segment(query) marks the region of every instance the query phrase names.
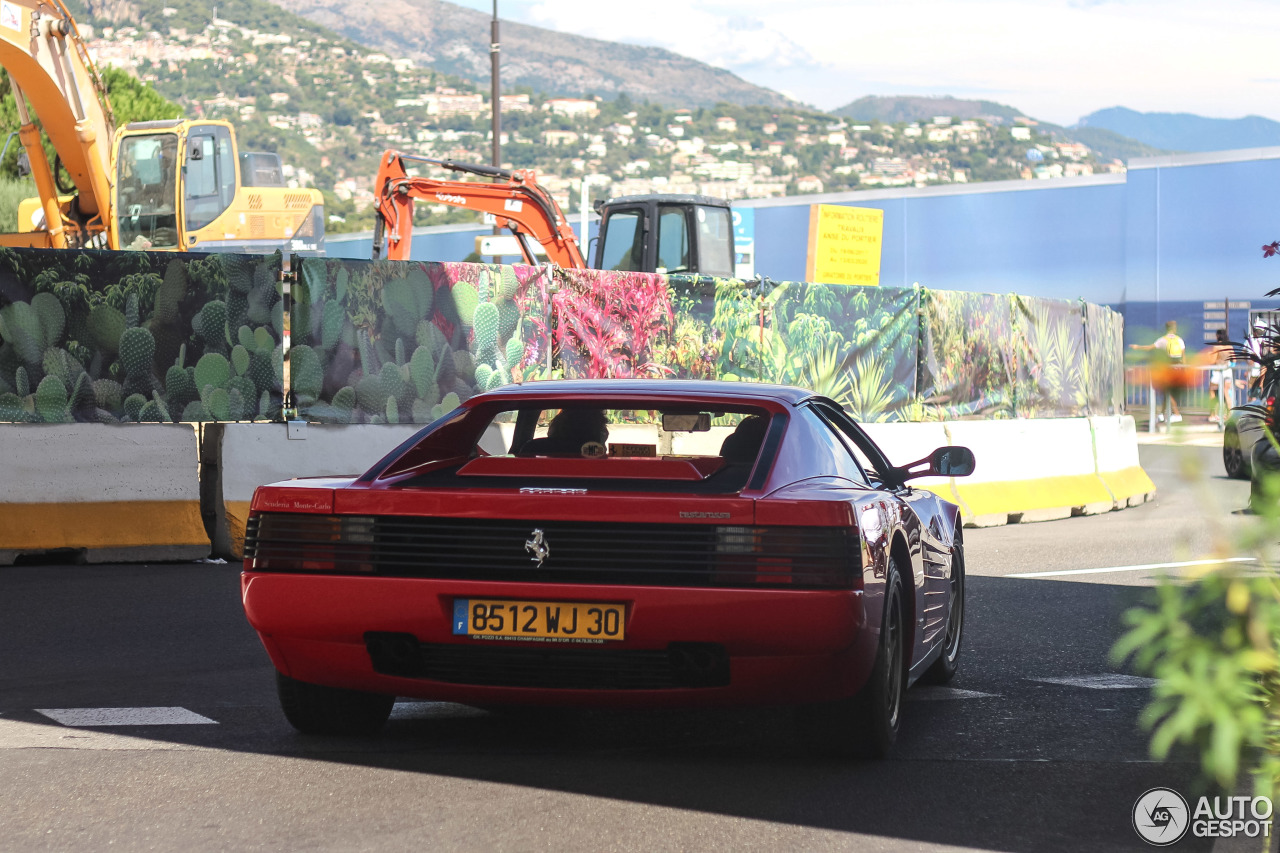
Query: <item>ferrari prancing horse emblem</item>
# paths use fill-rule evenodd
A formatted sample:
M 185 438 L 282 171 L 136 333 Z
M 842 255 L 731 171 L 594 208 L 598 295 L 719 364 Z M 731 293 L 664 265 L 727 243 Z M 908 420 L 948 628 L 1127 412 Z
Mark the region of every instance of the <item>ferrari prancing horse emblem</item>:
M 545 541 L 543 529 L 534 529 L 532 533 L 532 538 L 525 543 L 525 550 L 533 555 L 530 559 L 537 562 L 539 568 L 542 564 L 550 554 L 550 550 L 549 546 Z

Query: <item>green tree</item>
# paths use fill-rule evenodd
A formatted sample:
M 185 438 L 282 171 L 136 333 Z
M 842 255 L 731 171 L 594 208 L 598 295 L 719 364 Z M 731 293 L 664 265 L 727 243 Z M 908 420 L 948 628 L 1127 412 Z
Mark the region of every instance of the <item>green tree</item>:
M 119 68 L 109 67 L 102 70 L 101 75 L 117 126 L 122 127 L 130 122 L 174 119 L 182 116 L 183 110 L 179 105 L 163 97 L 152 87 Z

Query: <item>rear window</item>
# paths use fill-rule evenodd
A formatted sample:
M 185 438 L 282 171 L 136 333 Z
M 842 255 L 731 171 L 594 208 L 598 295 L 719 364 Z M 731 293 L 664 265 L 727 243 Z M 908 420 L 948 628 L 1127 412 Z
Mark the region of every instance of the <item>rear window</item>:
M 609 487 L 643 490 L 664 484 L 684 490 L 725 492 L 741 490 L 759 458 L 771 417 L 767 411 L 749 406 L 730 409 L 687 406 L 651 409 L 546 402 L 498 410 L 473 410 L 441 426 L 378 476 L 386 477 L 417 471 L 415 484 L 494 485 L 563 485 L 566 480 L 618 481 Z

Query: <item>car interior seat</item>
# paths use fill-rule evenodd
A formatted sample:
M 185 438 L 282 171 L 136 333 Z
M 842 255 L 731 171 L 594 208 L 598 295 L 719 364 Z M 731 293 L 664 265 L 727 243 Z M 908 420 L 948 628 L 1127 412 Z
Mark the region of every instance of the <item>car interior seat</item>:
M 754 462 L 764 438 L 768 422 L 766 418 L 757 415 L 753 415 L 744 419 L 723 442 L 720 451 L 720 456 L 729 464 Z
M 591 409 L 565 409 L 554 417 L 548 427 L 548 436 L 529 440 L 520 449 L 519 456 L 583 456 L 583 446 L 591 443 L 597 443 L 603 448 L 607 446 L 609 432 L 604 411 Z

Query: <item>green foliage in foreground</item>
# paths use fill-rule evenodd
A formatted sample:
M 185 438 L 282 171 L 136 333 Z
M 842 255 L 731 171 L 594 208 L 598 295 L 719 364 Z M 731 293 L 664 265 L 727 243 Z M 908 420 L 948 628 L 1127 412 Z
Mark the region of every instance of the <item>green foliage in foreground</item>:
M 1131 659 L 1136 669 L 1159 680 L 1141 720 L 1152 732 L 1151 753 L 1163 760 L 1177 744 L 1196 750 L 1204 777 L 1231 791 L 1242 770 L 1252 774 L 1257 794 L 1274 795 L 1280 776 L 1280 578 L 1269 566 L 1275 564 L 1280 536 L 1280 476 L 1264 484 L 1270 499 L 1248 527 L 1221 552 L 1254 556 L 1258 564 L 1218 564 L 1189 580 L 1164 578 L 1148 601 L 1123 615 L 1129 629 L 1111 652 L 1117 662 Z

